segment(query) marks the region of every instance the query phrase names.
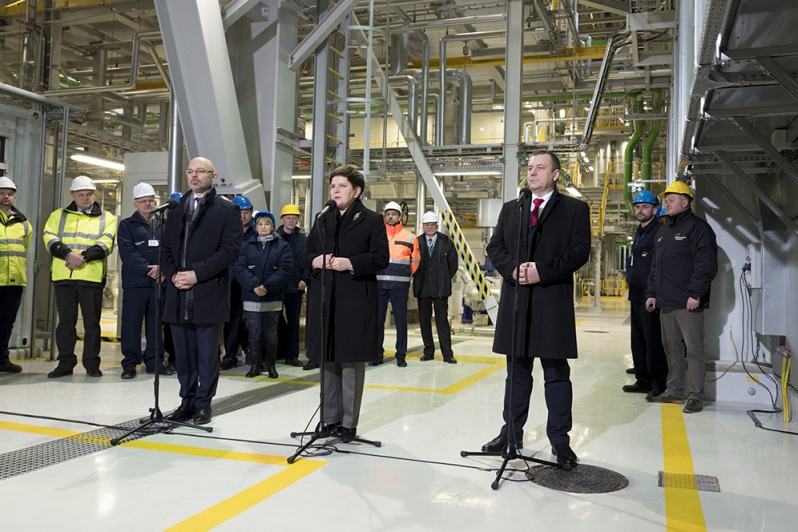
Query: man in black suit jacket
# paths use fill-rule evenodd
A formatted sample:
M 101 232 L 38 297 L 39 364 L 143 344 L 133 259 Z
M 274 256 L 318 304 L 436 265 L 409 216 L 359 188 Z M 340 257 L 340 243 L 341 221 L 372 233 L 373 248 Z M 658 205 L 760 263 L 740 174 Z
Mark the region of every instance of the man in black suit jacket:
M 572 389 L 568 359 L 577 357 L 573 287 L 573 275 L 589 258 L 591 237 L 589 209 L 587 203 L 558 194 L 556 183 L 560 176 L 560 160 L 553 152 L 537 152 L 529 159 L 527 184 L 533 195 L 520 203 L 515 200 L 505 203 L 487 250 L 489 258 L 503 278 L 503 282 L 493 349 L 497 353 L 508 355 L 508 367 L 503 414 L 505 422 L 498 437 L 482 447 L 484 452 L 500 452 L 509 442 L 519 448 L 523 446 L 523 428 L 527 419 L 533 382 L 532 371 L 534 358 L 539 358 L 544 372 L 545 398 L 548 411 L 547 435 L 559 463 L 572 467 L 577 464 L 577 457 L 570 447 L 568 433 L 571 428 Z M 513 353 L 513 305 L 516 285 L 520 285 L 515 332 L 515 353 Z M 521 267 L 516 271 L 519 237 L 521 241 Z M 513 364 L 514 388 L 510 394 L 510 364 Z
M 448 298 L 452 295 L 451 281 L 457 271 L 458 259 L 454 244 L 446 235 L 437 231 L 438 227 L 438 216 L 432 212 L 427 212 L 422 216 L 423 235 L 417 238 L 421 257 L 419 267 L 413 275 L 413 295 L 417 298 L 424 351 L 421 361 L 433 360 L 435 348 L 431 327 L 432 311 L 434 306 L 436 327 L 444 362 L 456 364 L 451 345 L 450 325 L 448 319 Z
M 206 424 L 212 419 L 211 402 L 216 392 L 219 374 L 218 341 L 223 323 L 228 319 L 230 306 L 230 266 L 236 262 L 241 250 L 242 235 L 239 207 L 230 201 L 217 195 L 211 184 L 217 177 L 213 163 L 199 156 L 191 161 L 186 172 L 190 193 L 184 194 L 177 208 L 170 212 L 165 227 L 163 242 L 163 266 L 167 289 L 163 321 L 171 325 L 182 404 L 166 418 L 176 421 L 190 420 L 196 424 Z

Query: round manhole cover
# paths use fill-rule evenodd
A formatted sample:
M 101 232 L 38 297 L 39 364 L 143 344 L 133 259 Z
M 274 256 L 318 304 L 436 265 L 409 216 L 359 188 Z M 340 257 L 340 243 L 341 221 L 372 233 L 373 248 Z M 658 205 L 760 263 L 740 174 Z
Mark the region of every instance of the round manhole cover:
M 573 493 L 607 493 L 621 490 L 629 485 L 628 479 L 622 475 L 613 471 L 598 467 L 586 465 L 580 465 L 569 472 L 559 468 L 548 466 L 536 466 L 531 468 L 525 473 L 528 479 L 535 484 L 555 490 Z

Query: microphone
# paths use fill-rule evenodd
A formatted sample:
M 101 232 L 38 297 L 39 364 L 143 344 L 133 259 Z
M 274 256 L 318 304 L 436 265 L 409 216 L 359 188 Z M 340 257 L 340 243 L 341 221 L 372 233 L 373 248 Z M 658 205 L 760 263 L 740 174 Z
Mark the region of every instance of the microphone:
M 332 209 L 336 207 L 337 205 L 336 201 L 333 199 L 331 199 L 326 202 L 325 207 L 315 216 L 318 218 L 323 216 Z
M 520 190 L 520 192 L 517 201 L 519 204 L 523 202 L 528 198 L 531 196 L 531 192 L 529 188 L 525 187 Z
M 173 209 L 178 206 L 178 201 L 174 199 L 170 198 L 166 203 L 154 209 L 150 214 L 157 214 L 169 210 Z

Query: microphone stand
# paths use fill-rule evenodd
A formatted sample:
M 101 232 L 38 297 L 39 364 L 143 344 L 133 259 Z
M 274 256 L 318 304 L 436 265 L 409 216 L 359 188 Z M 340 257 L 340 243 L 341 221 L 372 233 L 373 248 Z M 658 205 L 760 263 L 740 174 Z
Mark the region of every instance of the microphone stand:
M 501 456 L 503 461 L 491 486 L 492 490 L 497 490 L 501 479 L 509 461 L 519 459 L 560 468 L 569 471 L 571 466 L 557 463 L 524 455 L 518 451 L 516 433 L 514 426 L 514 414 L 513 410 L 514 398 L 514 359 L 517 355 L 518 302 L 521 290 L 520 275 L 520 268 L 522 261 L 522 240 L 521 232 L 524 225 L 524 214 L 526 202 L 518 202 L 518 223 L 519 233 L 517 245 L 516 266 L 516 280 L 513 298 L 513 312 L 511 354 L 508 358 L 508 378 L 510 382 L 509 391 L 507 399 L 508 403 L 507 442 L 501 452 L 479 452 L 461 451 L 461 457 L 476 456 Z
M 181 426 L 202 430 L 209 433 L 213 431 L 213 427 L 208 427 L 166 419 L 159 407 L 159 389 L 160 373 L 163 363 L 163 355 L 159 355 L 162 330 L 162 279 L 161 275 L 162 267 L 162 247 L 161 242 L 165 225 L 163 211 L 156 213 L 153 221 L 158 223 L 157 228 L 152 236 L 158 241 L 157 268 L 158 274 L 156 278 L 155 347 L 155 375 L 153 384 L 154 390 L 154 407 L 149 409 L 149 419 L 143 417 L 140 421 L 141 425 L 110 441 L 110 446 L 116 446 L 129 436 L 135 433 L 144 431 L 149 427 L 157 423 L 169 424 L 168 430 Z M 161 238 L 157 236 L 160 228 Z

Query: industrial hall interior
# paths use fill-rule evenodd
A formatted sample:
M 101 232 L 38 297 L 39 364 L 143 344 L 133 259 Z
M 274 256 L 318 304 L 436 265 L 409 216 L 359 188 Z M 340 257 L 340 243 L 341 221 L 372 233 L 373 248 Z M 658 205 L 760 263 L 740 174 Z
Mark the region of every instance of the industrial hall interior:
M 794 531 L 797 525 L 798 381 L 791 373 L 791 353 L 798 346 L 798 4 L 788 0 L 0 0 L 0 483 L 3 530 L 232 530 L 493 531 L 505 528 L 556 531 Z

